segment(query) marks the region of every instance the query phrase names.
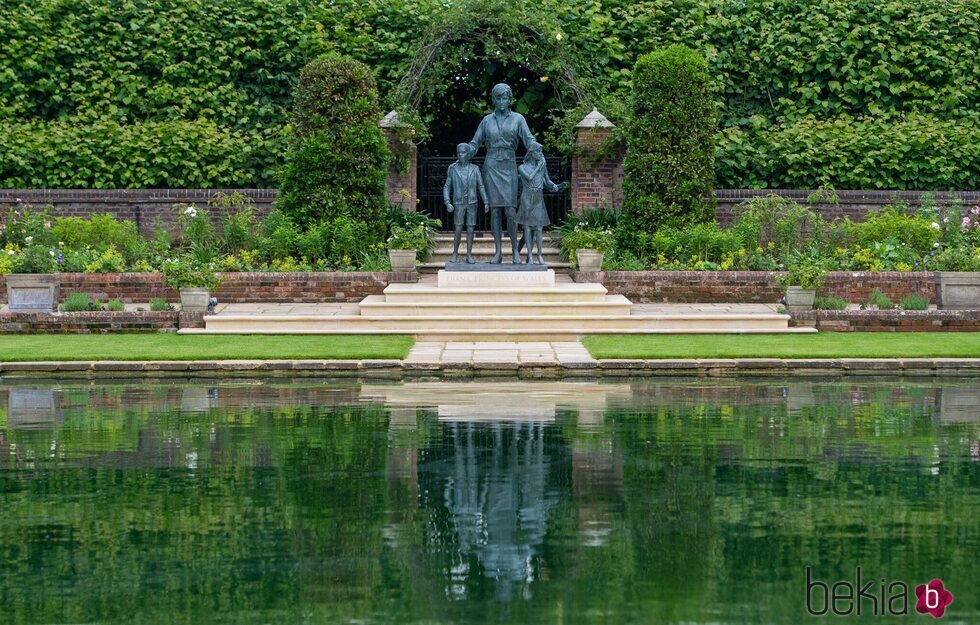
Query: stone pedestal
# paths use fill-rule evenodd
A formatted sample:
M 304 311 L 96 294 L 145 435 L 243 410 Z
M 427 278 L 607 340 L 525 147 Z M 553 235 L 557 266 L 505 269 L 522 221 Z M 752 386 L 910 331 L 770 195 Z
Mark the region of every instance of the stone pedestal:
M 14 312 L 54 312 L 59 301 L 60 275 L 56 273 L 50 274 L 11 274 L 6 277 L 6 283 L 9 311 Z

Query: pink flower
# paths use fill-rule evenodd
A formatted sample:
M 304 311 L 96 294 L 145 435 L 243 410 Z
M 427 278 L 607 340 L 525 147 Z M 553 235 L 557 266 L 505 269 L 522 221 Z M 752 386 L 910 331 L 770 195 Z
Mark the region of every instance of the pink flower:
M 945 589 L 942 581 L 938 579 L 933 579 L 927 584 L 921 584 L 915 588 L 915 593 L 917 598 L 916 611 L 922 614 L 929 614 L 936 618 L 941 618 L 944 614 L 945 608 L 953 602 L 953 597 L 952 593 Z
M 965 230 L 969 228 L 971 224 L 971 221 L 969 217 L 964 217 L 961 223 L 961 228 Z

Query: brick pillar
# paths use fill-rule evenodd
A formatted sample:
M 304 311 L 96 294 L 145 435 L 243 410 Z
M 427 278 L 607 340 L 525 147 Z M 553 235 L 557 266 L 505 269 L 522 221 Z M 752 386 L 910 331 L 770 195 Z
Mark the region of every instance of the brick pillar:
M 418 200 L 417 185 L 417 149 L 412 142 L 399 139 L 396 130 L 404 126 L 399 121 L 397 111 L 391 111 L 381 120 L 379 124 L 388 140 L 393 157 L 387 176 L 387 198 L 389 202 L 396 205 L 401 204 L 405 210 L 415 211 Z M 408 163 L 407 171 L 403 168 L 406 159 Z
M 595 109 L 576 126 L 576 147 L 572 160 L 572 192 L 571 203 L 572 211 L 578 214 L 589 208 L 620 208 L 622 204 L 623 158 L 622 146 L 615 146 L 611 154 L 597 156 L 598 150 L 607 142 L 615 126 Z

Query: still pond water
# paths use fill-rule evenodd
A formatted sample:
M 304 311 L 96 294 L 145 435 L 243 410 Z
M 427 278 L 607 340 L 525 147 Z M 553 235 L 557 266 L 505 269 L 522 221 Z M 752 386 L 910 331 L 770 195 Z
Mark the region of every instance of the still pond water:
M 398 382 L 260 381 L 252 383 L 0 382 L 0 623 L 33 623 L 743 623 L 868 622 L 873 603 L 865 599 L 862 617 L 807 616 L 806 567 L 822 582 L 854 581 L 857 566 L 876 595 L 897 580 L 909 585 L 908 616 L 876 618 L 874 622 L 932 622 L 915 611 L 914 586 L 938 577 L 955 596 L 942 623 L 979 623 L 980 614 L 980 380 L 816 381 L 671 379 L 597 382 Z M 824 599 L 817 588 L 811 599 L 816 610 Z

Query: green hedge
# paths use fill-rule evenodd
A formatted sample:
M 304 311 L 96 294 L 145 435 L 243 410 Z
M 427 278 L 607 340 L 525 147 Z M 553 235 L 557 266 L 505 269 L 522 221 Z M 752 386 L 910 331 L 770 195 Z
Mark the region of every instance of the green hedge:
M 244 129 L 227 128 L 207 119 L 152 121 L 129 124 L 106 119 L 93 120 L 69 119 L 64 121 L 0 121 L 0 179 L 7 188 L 199 188 L 213 187 L 220 183 L 230 187 L 248 187 L 255 183 L 254 164 L 268 158 L 266 151 L 269 146 L 278 145 L 277 137 L 261 137 L 259 142 Z
M 630 111 L 627 129 L 628 143 L 624 162 L 623 205 L 622 218 L 626 232 L 652 232 L 664 226 L 676 226 L 713 220 L 715 207 L 707 200 L 713 188 L 713 140 L 717 123 L 716 106 L 710 94 L 711 82 L 705 60 L 696 52 L 679 44 L 642 56 L 635 66 Z
M 365 247 L 379 243 L 384 234 L 384 217 L 387 206 L 386 193 L 386 177 L 391 156 L 386 138 L 378 125 L 380 114 L 375 76 L 367 66 L 350 58 L 326 54 L 310 62 L 301 72 L 291 119 L 292 136 L 284 167 L 280 171 L 279 193 L 275 207 L 298 225 L 323 232 L 324 243 L 332 248 L 335 239 L 352 239 Z
M 980 188 L 980 123 L 974 120 L 944 120 L 931 116 L 914 113 L 894 120 L 841 117 L 827 119 L 803 118 L 792 123 L 770 126 L 760 119 L 757 126 L 732 126 L 719 133 L 716 151 L 716 170 L 726 186 L 732 188 L 782 187 L 787 188 L 820 188 L 829 186 L 848 189 L 950 189 L 973 190 Z
M 271 186 L 283 155 L 282 128 L 287 122 L 291 96 L 302 65 L 325 52 L 337 52 L 365 62 L 375 71 L 383 98 L 406 70 L 419 38 L 434 18 L 453 8 L 438 0 L 209 0 L 14 0 L 0 4 L 4 32 L 0 49 L 0 149 L 35 163 L 26 172 L 0 170 L 2 186 L 165 186 L 164 179 L 197 180 L 200 186 Z M 587 0 L 525 2 L 555 16 L 563 26 L 561 42 L 589 60 L 593 77 L 605 91 L 623 96 L 631 91 L 631 69 L 641 54 L 677 42 L 704 52 L 722 104 L 720 127 L 727 132 L 718 147 L 718 185 L 806 186 L 793 170 L 801 135 L 813 126 L 821 136 L 837 135 L 821 126 L 841 120 L 875 119 L 874 127 L 848 122 L 861 141 L 885 134 L 900 153 L 903 137 L 915 119 L 930 119 L 920 126 L 941 147 L 930 158 L 942 158 L 949 167 L 936 167 L 925 159 L 910 164 L 924 173 L 897 180 L 888 172 L 888 154 L 870 163 L 870 181 L 859 186 L 931 189 L 976 188 L 976 161 L 969 152 L 942 153 L 943 142 L 980 144 L 980 88 L 973 57 L 980 44 L 980 0 Z M 108 163 L 80 176 L 70 160 L 24 154 L 47 144 L 61 145 L 68 125 L 99 125 L 118 124 L 121 133 L 139 137 L 147 124 L 168 124 L 174 140 L 190 147 L 179 162 L 162 156 L 143 173 L 107 172 Z M 863 166 L 864 152 L 829 155 L 835 166 L 823 178 L 838 188 L 855 185 L 849 172 Z M 199 124 L 211 123 L 220 134 L 203 153 L 198 148 Z M 725 138 L 739 128 L 760 156 L 746 158 L 736 140 Z M 790 164 L 759 172 L 758 160 Z M 473 94 L 475 111 L 486 108 L 485 93 Z M 119 159 L 125 163 L 140 153 L 139 146 Z M 950 173 L 972 170 L 973 177 Z

